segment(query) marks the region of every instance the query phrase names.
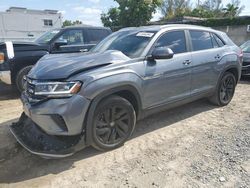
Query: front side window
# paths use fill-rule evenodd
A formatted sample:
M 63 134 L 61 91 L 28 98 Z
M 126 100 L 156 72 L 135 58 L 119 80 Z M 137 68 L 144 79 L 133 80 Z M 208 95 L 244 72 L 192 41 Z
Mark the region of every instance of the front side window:
M 142 31 L 130 30 L 132 31 L 123 31 L 117 32 L 109 36 L 97 45 L 92 51 L 95 52 L 103 52 L 109 50 L 116 50 L 120 51 L 127 56 L 131 58 L 136 58 L 141 56 L 144 50 L 153 37 L 156 32 L 152 31 L 149 32 L 145 31 L 146 32 Z
M 171 49 L 175 54 L 187 52 L 186 44 L 185 35 L 184 31 L 175 31 L 171 32 L 168 32 L 162 35 L 158 40 L 155 45 L 155 48 L 160 47 L 167 47 Z
M 84 44 L 84 38 L 82 30 L 68 30 L 64 32 L 57 40 L 58 41 L 66 41 L 68 45 L 73 45 Z
M 190 31 L 191 41 L 192 41 L 193 51 L 197 51 L 202 50 L 209 49 L 213 48 L 213 45 L 211 37 L 209 32 L 201 31 Z

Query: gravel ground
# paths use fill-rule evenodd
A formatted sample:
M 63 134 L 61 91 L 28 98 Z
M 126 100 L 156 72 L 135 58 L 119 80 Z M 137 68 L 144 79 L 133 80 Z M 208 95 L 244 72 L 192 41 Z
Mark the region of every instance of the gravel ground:
M 217 108 L 203 100 L 198 101 L 187 105 L 154 115 L 137 123 L 137 126 L 133 137 L 122 147 L 112 151 L 103 153 L 90 148 L 81 151 L 71 157 L 58 160 L 46 160 L 29 153 L 19 146 L 7 129 L 7 125 L 16 120 L 20 114 L 22 110 L 21 104 L 16 95 L 10 90 L 4 93 L 0 84 L 0 141 L 1 145 L 0 150 L 0 187 L 105 187 L 250 187 L 250 79 L 240 82 L 236 90 L 235 96 L 230 105 L 222 108 Z

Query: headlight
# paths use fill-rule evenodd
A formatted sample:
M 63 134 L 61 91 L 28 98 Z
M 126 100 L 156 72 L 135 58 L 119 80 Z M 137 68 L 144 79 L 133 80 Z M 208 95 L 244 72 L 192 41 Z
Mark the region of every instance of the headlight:
M 4 53 L 0 52 L 0 63 L 3 63 L 4 61 Z
M 46 95 L 50 97 L 68 97 L 73 95 L 74 94 L 78 93 L 82 85 L 82 83 L 78 81 L 73 82 L 73 81 L 71 82 L 47 82 L 39 83 L 41 82 L 36 83 L 34 89 L 33 94 L 36 95 Z M 29 92 L 29 88 L 27 88 L 28 93 Z

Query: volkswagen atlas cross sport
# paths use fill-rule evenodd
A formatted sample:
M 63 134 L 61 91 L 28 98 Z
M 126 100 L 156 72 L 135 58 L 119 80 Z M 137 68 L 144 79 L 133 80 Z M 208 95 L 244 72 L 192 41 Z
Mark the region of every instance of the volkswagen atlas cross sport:
M 75 152 L 91 145 L 99 150 L 105 151 L 119 147 L 131 136 L 137 120 L 153 113 L 202 98 L 208 98 L 213 103 L 219 106 L 227 105 L 231 100 L 241 73 L 242 55 L 241 50 L 228 37 L 225 33 L 208 28 L 188 25 L 168 25 L 164 26 L 153 26 L 133 28 L 126 28 L 114 33 L 102 41 L 88 54 L 53 54 L 44 56 L 32 69 L 26 78 L 25 91 L 22 95 L 22 99 L 24 112 L 17 123 L 11 125 L 11 131 L 23 147 L 35 154 L 45 157 L 63 157 L 71 155 Z

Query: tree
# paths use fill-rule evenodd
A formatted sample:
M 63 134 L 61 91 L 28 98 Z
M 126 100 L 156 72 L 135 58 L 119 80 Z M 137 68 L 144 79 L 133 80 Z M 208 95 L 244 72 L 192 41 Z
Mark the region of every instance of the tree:
M 124 27 L 137 26 L 146 25 L 148 21 L 149 22 L 152 17 L 152 13 L 154 13 L 157 7 L 161 4 L 161 0 L 114 0 L 120 5 L 116 8 L 110 8 L 108 12 L 101 15 L 101 19 L 104 26 L 111 27 Z
M 80 25 L 83 23 L 79 20 L 73 21 L 73 22 L 70 20 L 65 20 L 63 23 L 63 27 L 76 25 Z
M 117 8 L 110 8 L 108 12 L 109 13 L 104 14 L 106 13 L 102 13 L 101 16 L 101 20 L 104 26 L 107 27 L 113 28 L 120 25 L 119 20 L 119 16 L 120 10 Z
M 245 7 L 244 6 L 240 6 L 240 4 L 241 4 L 239 0 L 232 0 L 231 3 L 227 4 L 225 8 L 223 8 L 224 14 L 227 17 L 232 18 L 238 16 L 239 16 L 239 15 Z
M 162 3 L 160 8 L 162 13 L 164 16 L 164 18 L 169 19 L 176 17 L 180 17 L 187 13 L 185 12 L 190 12 L 191 10 L 190 0 L 164 0 Z

